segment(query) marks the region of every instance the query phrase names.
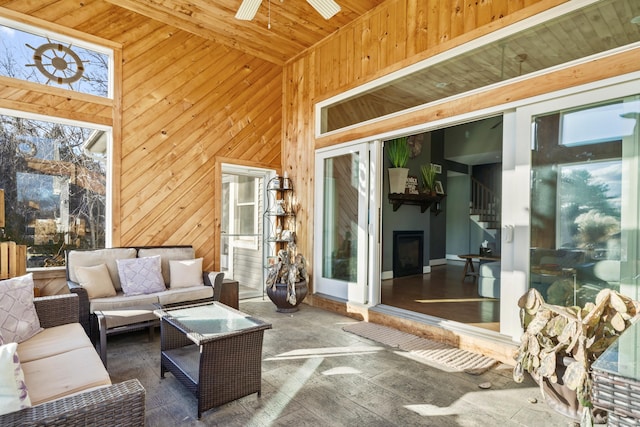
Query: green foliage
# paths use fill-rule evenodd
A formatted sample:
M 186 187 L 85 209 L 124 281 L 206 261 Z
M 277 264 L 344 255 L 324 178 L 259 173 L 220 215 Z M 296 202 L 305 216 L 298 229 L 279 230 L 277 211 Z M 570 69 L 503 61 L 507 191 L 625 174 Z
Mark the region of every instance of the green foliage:
M 387 152 L 390 160 L 394 168 L 405 168 L 407 164 L 409 157 L 410 152 L 409 147 L 407 141 L 407 137 L 405 136 L 388 141 Z
M 435 191 L 435 185 L 436 171 L 430 163 L 429 165 L 421 165 L 421 173 L 422 181 L 424 188 L 428 192 Z
M 595 303 L 586 303 L 584 307 L 566 307 L 548 304 L 537 290 L 532 288 L 517 302 L 520 308 L 522 325 L 525 329 L 517 355 L 513 375 L 515 382 L 522 382 L 526 370 L 542 387 L 543 379 L 547 378 L 553 383 L 558 382 L 557 363 L 569 358 L 562 381 L 570 389 L 576 391 L 578 400 L 585 407 L 591 407 L 590 397 L 591 379 L 589 374 L 591 365 L 625 329 L 629 327 L 638 313 L 640 308 L 637 302 L 610 289 L 604 289 L 598 293 Z

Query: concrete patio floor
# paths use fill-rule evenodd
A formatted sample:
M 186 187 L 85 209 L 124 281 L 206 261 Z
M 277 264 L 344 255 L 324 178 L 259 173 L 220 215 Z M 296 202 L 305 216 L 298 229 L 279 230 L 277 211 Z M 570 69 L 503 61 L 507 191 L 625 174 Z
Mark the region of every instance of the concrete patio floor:
M 254 394 L 206 412 L 197 420 L 196 399 L 169 373 L 164 380 L 160 378 L 159 331 L 151 343 L 144 331 L 110 336 L 107 348 L 109 372 L 114 382 L 138 377 L 147 392 L 147 412 L 146 421 L 148 426 L 437 426 L 573 426 L 573 421 L 553 411 L 545 403 L 534 381 L 517 384 L 512 379 L 510 366 L 500 365 L 480 375 L 446 371 L 409 358 L 404 352 L 343 331 L 342 327 L 356 320 L 302 304 L 298 312 L 291 314 L 278 314 L 270 300 L 254 299 L 240 302 L 240 310 L 271 323 L 274 328 L 265 332 L 263 351 L 262 396 Z M 484 389 L 479 386 L 490 382 L 490 388 Z

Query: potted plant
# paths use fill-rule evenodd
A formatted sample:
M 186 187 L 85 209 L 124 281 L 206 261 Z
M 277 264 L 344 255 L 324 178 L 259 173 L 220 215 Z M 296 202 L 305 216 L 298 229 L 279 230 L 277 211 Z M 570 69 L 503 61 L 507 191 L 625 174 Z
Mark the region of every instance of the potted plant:
M 421 165 L 421 174 L 424 192 L 433 195 L 437 194 L 436 193 L 435 185 L 436 171 L 431 164 L 428 165 Z
M 306 259 L 300 254 L 296 254 L 291 248 L 291 243 L 289 249 L 283 249 L 279 251 L 274 263 L 269 266 L 266 282 L 267 295 L 276 306 L 278 312 L 290 313 L 298 310 L 297 306 L 301 303 L 308 293 L 308 278 L 306 266 Z
M 580 419 L 584 408 L 592 408 L 590 399 L 591 381 L 590 371 L 591 365 L 618 337 L 632 323 L 640 308 L 637 302 L 610 289 L 603 289 L 597 295 L 594 303 L 588 302 L 582 307 L 577 306 L 567 307 L 548 304 L 537 290 L 532 288 L 518 302 L 521 313 L 521 321 L 525 330 L 516 357 L 516 365 L 513 372 L 515 382 L 522 382 L 526 370 L 539 384 L 547 404 L 559 412 L 576 419 Z
M 388 141 L 387 152 L 393 168 L 389 168 L 389 179 L 390 193 L 405 193 L 406 183 L 409 170 L 406 167 L 409 157 L 410 152 L 406 136 Z

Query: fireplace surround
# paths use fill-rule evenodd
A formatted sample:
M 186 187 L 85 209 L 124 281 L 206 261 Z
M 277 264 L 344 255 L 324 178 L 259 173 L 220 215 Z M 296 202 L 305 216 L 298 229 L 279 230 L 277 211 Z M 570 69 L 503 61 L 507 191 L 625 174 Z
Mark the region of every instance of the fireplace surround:
M 422 274 L 423 270 L 424 234 L 423 230 L 403 230 L 403 231 L 393 231 L 393 277 L 398 277 Z

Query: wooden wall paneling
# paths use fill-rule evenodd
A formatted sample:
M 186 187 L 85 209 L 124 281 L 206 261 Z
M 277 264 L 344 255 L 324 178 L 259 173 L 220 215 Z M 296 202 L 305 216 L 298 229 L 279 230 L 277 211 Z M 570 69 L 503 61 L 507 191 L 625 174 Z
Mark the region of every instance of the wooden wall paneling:
M 514 0 L 507 2 L 506 7 L 507 7 L 507 11 L 505 15 L 507 15 L 519 10 L 520 10 L 527 6 L 525 6 L 525 0 Z
M 168 91 L 159 82 L 170 83 L 170 80 L 179 78 L 183 72 L 188 72 L 188 68 L 180 68 L 181 60 L 201 43 L 201 39 L 179 30 L 170 37 L 161 40 L 146 52 L 135 58 L 135 62 L 148 65 L 133 74 L 127 73 L 124 77 L 124 84 L 127 89 L 123 98 L 123 107 L 126 111 L 130 106 L 146 95 L 153 94 L 154 89 L 159 87 L 164 91 Z
M 339 38 L 339 53 L 338 65 L 336 68 L 338 75 L 338 85 L 341 86 L 352 80 L 353 70 L 353 60 L 354 56 L 353 47 L 354 28 L 348 28 Z M 340 66 L 339 64 L 345 64 L 345 66 Z
M 246 159 L 259 158 L 265 160 L 265 154 L 271 152 L 274 148 L 278 148 L 278 153 L 282 152 L 279 149 L 280 145 L 269 144 L 269 141 L 281 138 L 282 128 L 282 122 L 281 117 L 276 117 L 270 112 L 280 110 L 281 102 L 281 96 L 275 97 L 271 96 L 261 104 L 265 107 L 253 117 L 249 123 L 233 139 L 233 145 L 230 149 L 228 157 L 239 159 Z M 266 127 L 258 127 L 253 124 L 254 121 L 260 123 L 270 123 L 273 125 Z M 276 167 L 280 167 L 280 157 L 278 154 L 276 162 L 266 161 Z M 268 156 L 273 158 L 273 154 Z
M 376 13 L 371 14 L 370 41 L 371 45 L 369 65 L 378 69 L 386 60 L 386 43 L 387 39 L 386 34 L 387 22 L 385 10 L 384 4 L 376 9 Z
M 463 33 L 469 32 L 477 28 L 477 10 L 475 6 L 477 4 L 476 0 L 464 0 L 464 29 Z
M 182 126 L 195 117 L 206 113 L 209 106 L 205 103 L 200 102 L 216 90 L 219 84 L 216 80 L 211 79 L 208 70 L 212 69 L 226 78 L 229 70 L 225 71 L 227 64 L 232 64 L 235 55 L 226 55 L 231 62 L 224 60 L 216 61 L 213 55 L 195 63 L 191 62 L 192 71 L 197 74 L 187 73 L 191 80 L 176 79 L 179 85 L 174 88 L 172 83 L 161 88 L 169 90 L 159 102 L 152 103 L 158 96 L 151 95 L 130 106 L 127 110 L 127 124 L 124 138 L 136 139 L 141 143 L 164 130 L 166 133 L 171 127 Z M 175 117 L 177 108 L 185 112 L 189 110 L 190 115 L 185 114 Z M 131 145 L 127 150 L 132 150 L 137 146 Z M 151 116 L 151 120 L 144 118 Z
M 206 198 L 206 193 L 199 193 L 199 197 L 188 196 L 190 188 L 197 183 L 204 166 L 199 154 L 201 147 L 194 147 L 190 152 L 178 157 L 160 174 L 148 180 L 148 185 L 142 190 L 138 192 L 133 199 L 122 199 L 122 237 L 125 242 L 145 241 L 145 243 L 160 240 L 165 230 L 164 226 L 155 226 L 157 221 L 161 222 L 165 219 L 171 221 L 175 216 L 181 204 L 198 204 L 198 197 Z M 156 234 L 159 238 L 153 238 Z
M 451 26 L 452 22 L 451 9 L 451 2 L 442 2 L 439 0 L 429 0 L 429 24 L 432 30 L 434 29 L 437 31 L 429 31 L 429 46 L 433 46 L 445 42 L 451 38 Z
M 131 162 L 131 167 L 139 162 L 141 157 L 146 156 L 155 151 L 156 146 L 162 145 L 162 140 L 186 126 L 188 131 L 194 132 L 197 125 L 211 120 L 206 114 L 210 114 L 211 102 L 215 101 L 217 86 L 213 86 L 213 80 L 208 78 L 208 73 L 203 72 L 191 80 L 194 84 L 189 84 L 181 79 L 183 84 L 173 92 L 164 94 L 161 101 L 147 109 L 139 112 L 136 105 L 129 109 L 135 112 L 126 118 L 132 120 L 126 124 L 124 154 L 126 162 Z M 141 171 L 127 166 L 127 173 L 133 177 L 140 176 Z M 167 154 L 171 148 L 169 144 L 164 151 L 157 154 L 159 160 Z M 157 81 L 158 87 L 163 89 L 162 82 Z M 205 66 L 210 65 L 207 59 Z
M 449 37 L 454 38 L 464 33 L 464 10 L 465 12 L 464 4 L 464 0 L 455 0 L 451 2 L 450 17 L 451 22 L 450 29 Z
M 122 106 L 122 87 L 123 63 L 122 48 L 114 49 L 114 87 L 112 139 L 112 171 L 111 180 L 112 190 L 111 194 L 112 232 L 112 236 L 111 243 L 113 247 L 117 247 L 122 246 L 121 241 L 121 187 L 122 165 Z
M 171 37 L 171 34 L 176 30 L 158 22 L 143 18 L 144 20 L 139 23 L 137 27 L 129 29 L 121 34 L 123 42 L 123 73 L 125 78 L 143 70 L 149 65 L 143 61 L 136 61 L 140 56 L 154 48 L 158 44 L 158 40 L 163 40 Z M 128 15 L 122 18 L 128 18 Z
M 390 18 L 393 22 L 393 28 L 389 27 L 389 37 L 391 41 L 388 45 L 391 50 L 391 54 L 387 56 L 391 62 L 387 66 L 405 58 L 407 54 L 407 41 L 409 33 L 409 25 L 407 19 L 407 10 L 404 3 L 396 2 L 389 4 L 391 17 Z
M 100 16 L 105 10 L 111 9 L 111 5 L 102 1 L 88 1 L 81 3 L 81 8 L 71 3 L 69 5 L 70 10 L 66 11 L 55 20 L 56 23 L 67 27 L 71 27 L 83 32 L 87 30 L 91 30 L 91 27 L 88 27 L 88 23 L 91 22 L 90 26 L 103 24 L 101 20 L 96 20 L 96 16 Z M 42 13 L 47 13 L 44 9 Z
M 360 42 L 362 47 L 362 55 L 360 59 L 360 69 L 362 74 L 366 75 L 370 73 L 375 69 L 373 65 L 371 65 L 372 61 L 373 51 L 375 48 L 372 44 L 371 16 L 367 14 L 361 21 L 362 25 Z M 325 91 L 331 87 L 329 86 L 325 86 Z
M 189 174 L 181 179 L 176 185 L 158 197 L 159 201 L 153 211 L 153 216 L 148 210 L 146 219 L 137 223 L 134 232 L 144 236 L 144 240 L 150 245 L 159 245 L 167 243 L 177 243 L 191 244 L 176 232 L 179 227 L 193 228 L 198 226 L 207 215 L 198 216 L 198 213 L 206 203 L 199 203 L 200 200 L 205 201 L 211 199 L 212 192 L 208 185 L 206 174 Z M 133 242 L 143 236 L 131 236 Z
M 32 13 L 32 15 L 60 25 L 59 22 L 64 19 L 67 15 L 71 14 L 79 6 L 74 2 L 57 2 L 42 7 Z M 73 27 L 73 25 L 66 25 L 70 27 Z

